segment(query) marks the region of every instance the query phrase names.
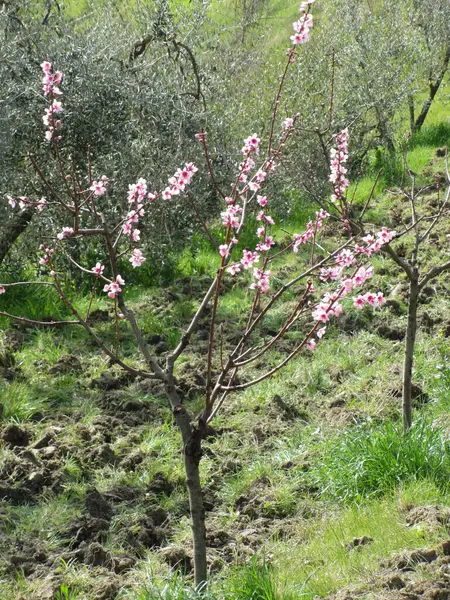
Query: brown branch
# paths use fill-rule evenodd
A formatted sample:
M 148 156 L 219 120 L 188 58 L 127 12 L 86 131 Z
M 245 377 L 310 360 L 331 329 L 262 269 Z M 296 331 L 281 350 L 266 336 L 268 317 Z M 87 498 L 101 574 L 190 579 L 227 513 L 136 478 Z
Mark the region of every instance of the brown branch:
M 17 316 L 4 311 L 0 311 L 0 315 L 21 323 L 25 324 L 45 327 L 49 327 L 71 325 L 82 325 L 81 321 L 67 321 L 69 320 L 61 321 L 40 321 Z

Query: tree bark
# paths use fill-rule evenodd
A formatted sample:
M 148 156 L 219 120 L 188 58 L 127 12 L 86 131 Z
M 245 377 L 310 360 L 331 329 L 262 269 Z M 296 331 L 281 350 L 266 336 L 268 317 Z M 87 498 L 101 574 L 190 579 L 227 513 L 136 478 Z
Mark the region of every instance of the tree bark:
M 29 208 L 13 215 L 13 216 L 10 220 L 6 221 L 0 235 L 0 264 L 1 264 L 16 240 L 29 224 L 35 210 Z
M 201 588 L 207 578 L 206 541 L 205 513 L 203 499 L 203 495 L 201 486 L 199 465 L 201 457 L 201 441 L 197 440 L 193 444 L 191 439 L 191 443 L 185 444 L 184 453 L 184 463 L 187 481 L 192 529 L 193 533 L 194 555 L 194 580 L 196 588 Z
M 207 579 L 206 538 L 205 515 L 199 465 L 202 455 L 202 449 L 201 444 L 204 430 L 199 427 L 193 427 L 189 414 L 183 405 L 176 389 L 175 382 L 170 366 L 168 374 L 168 379 L 165 386 L 171 403 L 174 417 L 181 434 L 183 445 L 184 464 L 188 491 L 194 552 L 194 580 L 196 588 L 201 588 Z
M 403 427 L 405 435 L 408 432 L 412 424 L 412 373 L 414 350 L 417 328 L 417 314 L 418 300 L 420 289 L 418 281 L 418 275 L 416 270 L 410 280 L 408 315 L 408 319 L 405 346 L 404 359 L 402 395 L 403 409 Z

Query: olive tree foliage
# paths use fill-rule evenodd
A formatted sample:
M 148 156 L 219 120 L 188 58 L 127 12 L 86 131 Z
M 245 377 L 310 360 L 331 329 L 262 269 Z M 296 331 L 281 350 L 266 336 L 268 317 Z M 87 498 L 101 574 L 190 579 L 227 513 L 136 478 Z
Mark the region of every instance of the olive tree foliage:
M 327 176 L 328 152 L 332 129 L 348 126 L 351 132 L 352 146 L 352 158 L 349 167 L 352 176 L 357 177 L 365 164 L 370 150 L 381 147 L 391 154 L 396 150 L 400 135 L 408 128 L 407 115 L 414 105 L 421 106 L 418 95 L 429 89 L 429 97 L 422 111 L 417 111 L 410 128 L 412 132 L 422 126 L 429 107 L 435 97 L 448 69 L 449 49 L 450 6 L 447 0 L 432 0 L 421 2 L 414 0 L 380 1 L 360 0 L 331 0 L 319 4 L 322 10 L 316 21 L 316 31 L 311 43 L 296 65 L 297 75 L 284 98 L 288 112 L 299 111 L 305 132 L 301 145 L 289 156 L 297 166 L 295 183 L 317 199 L 324 195 Z M 314 81 L 307 84 L 307 75 L 313 68 L 315 74 Z
M 194 2 L 187 8 L 170 9 L 168 1 L 135 3 L 132 14 L 123 11 L 117 3 L 104 3 L 93 0 L 81 16 L 74 17 L 56 3 L 31 1 L 3 4 L 0 11 L 0 173 L 1 211 L 7 203 L 7 194 L 39 197 L 46 194 L 40 179 L 30 163 L 30 154 L 41 165 L 45 175 L 57 187 L 63 184 L 52 180 L 52 171 L 45 172 L 46 144 L 37 133 L 42 127 L 41 116 L 44 104 L 35 75 L 43 58 L 55 61 L 65 73 L 64 85 L 70 99 L 65 108 L 64 118 L 74 135 L 63 147 L 64 158 L 72 157 L 74 164 L 84 163 L 89 149 L 92 165 L 96 172 L 108 172 L 112 178 L 111 201 L 125 196 L 128 183 L 143 175 L 157 189 L 185 156 L 193 136 L 211 117 L 211 90 L 224 75 L 207 64 L 208 53 L 202 48 L 207 7 L 204 2 Z M 165 207 L 154 214 L 146 236 L 155 264 L 180 240 L 188 241 L 193 227 L 192 211 L 175 211 Z M 196 200 L 205 216 L 217 205 L 212 185 Z M 23 245 L 28 238 L 32 246 L 37 233 L 36 228 L 48 226 L 44 218 L 28 226 L 35 234 L 23 237 Z M 2 228 L 10 238 L 8 218 Z
M 419 112 L 416 112 L 414 98 L 412 94 L 409 99 L 411 131 L 420 130 L 425 121 L 432 103 L 441 87 L 450 65 L 450 6 L 448 0 L 410 0 L 409 7 L 409 17 L 411 25 L 416 35 L 417 44 L 420 45 L 421 57 L 420 66 L 422 70 L 422 75 L 428 95 Z
M 236 26 L 239 30 L 241 42 L 243 43 L 247 40 L 248 34 L 251 29 L 259 26 L 263 17 L 267 16 L 270 6 L 269 0 L 234 0 L 234 6 Z

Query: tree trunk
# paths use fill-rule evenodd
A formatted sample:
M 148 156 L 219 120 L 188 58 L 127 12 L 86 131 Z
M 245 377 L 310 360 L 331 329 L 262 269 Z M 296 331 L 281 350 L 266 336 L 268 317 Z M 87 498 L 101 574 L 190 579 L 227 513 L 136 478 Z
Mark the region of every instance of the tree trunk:
M 166 389 L 168 393 L 172 407 L 174 417 L 182 436 L 184 464 L 188 489 L 194 552 L 194 579 L 196 588 L 200 588 L 207 581 L 206 537 L 205 514 L 201 484 L 199 466 L 202 455 L 202 449 L 201 445 L 203 432 L 200 428 L 192 427 L 190 416 L 183 405 L 176 389 L 173 375 L 169 373 Z
M 429 96 L 426 100 L 419 115 L 416 120 L 414 127 L 415 131 L 420 131 L 420 130 L 424 123 L 430 108 L 444 78 L 449 66 L 450 60 L 450 44 L 447 48 L 443 63 L 441 72 L 437 78 L 434 82 L 430 81 L 429 90 Z
M 402 391 L 403 403 L 403 423 L 404 433 L 407 433 L 412 424 L 412 372 L 417 325 L 417 313 L 419 290 L 418 277 L 415 271 L 414 276 L 410 281 L 408 315 L 408 319 L 405 346 L 403 376 L 403 387 Z
M 185 445 L 184 454 L 184 462 L 188 489 L 192 531 L 193 531 L 194 559 L 194 579 L 196 588 L 201 587 L 205 582 L 207 578 L 206 543 L 205 510 L 204 511 L 203 497 L 200 479 L 199 465 L 201 457 L 201 448 L 200 441 L 196 442 L 198 443 Z
M 5 223 L 0 234 L 0 265 L 4 259 L 16 240 L 27 227 L 30 222 L 34 212 L 33 209 L 28 208 L 13 215 L 11 219 L 5 221 Z
M 410 119 L 410 126 L 411 134 L 413 134 L 415 130 L 415 109 L 414 98 L 412 94 L 408 94 L 408 104 Z

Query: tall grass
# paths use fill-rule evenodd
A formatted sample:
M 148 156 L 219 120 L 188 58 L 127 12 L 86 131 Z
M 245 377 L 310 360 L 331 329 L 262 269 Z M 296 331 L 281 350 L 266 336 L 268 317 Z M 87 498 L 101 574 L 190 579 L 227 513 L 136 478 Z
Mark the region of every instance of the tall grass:
M 272 569 L 266 563 L 253 559 L 249 564 L 229 572 L 225 581 L 212 578 L 210 584 L 202 589 L 197 591 L 178 573 L 158 583 L 153 580 L 139 591 L 127 592 L 119 598 L 130 600 L 293 600 L 294 597 L 279 589 L 275 582 Z
M 450 445 L 441 429 L 433 427 L 430 422 L 420 416 L 408 434 L 404 436 L 400 425 L 389 422 L 360 426 L 339 436 L 327 444 L 321 464 L 316 467 L 316 477 L 322 496 L 342 501 L 358 501 L 392 492 L 404 483 L 424 479 L 431 481 L 441 490 L 447 490 L 450 478 Z

